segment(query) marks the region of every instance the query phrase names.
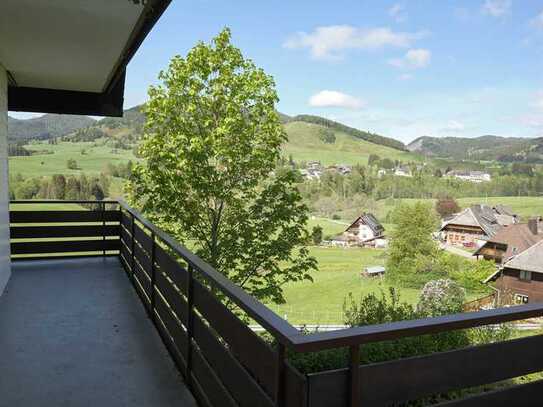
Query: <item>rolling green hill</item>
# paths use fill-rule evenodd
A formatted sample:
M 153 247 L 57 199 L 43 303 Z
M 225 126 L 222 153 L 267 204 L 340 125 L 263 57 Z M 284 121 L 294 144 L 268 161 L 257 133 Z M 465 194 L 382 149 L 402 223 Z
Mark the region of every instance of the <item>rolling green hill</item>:
M 49 154 L 45 156 L 39 153 L 29 157 L 13 157 L 12 164 L 16 171 L 22 170 L 23 163 L 33 168 L 37 172 L 45 167 L 53 171 L 60 171 L 65 164 L 68 155 L 74 155 L 82 149 L 89 149 L 93 144 L 98 155 L 93 158 L 102 162 L 91 165 L 91 155 L 72 157 L 81 163 L 82 168 L 93 171 L 104 166 L 103 160 L 115 159 L 107 148 L 98 153 L 96 142 L 102 138 L 109 140 L 107 146 L 121 150 L 130 149 L 141 136 L 145 118 L 139 105 L 125 111 L 122 118 L 107 118 L 97 121 L 92 119 L 77 121 L 84 117 L 70 116 L 46 115 L 40 118 L 25 120 L 19 120 L 15 122 L 27 122 L 25 138 L 30 139 L 34 138 L 41 139 L 60 137 L 58 145 L 47 146 L 43 143 L 29 146 L 28 150 L 50 150 Z M 405 162 L 422 160 L 420 155 L 408 152 L 403 144 L 399 141 L 368 132 L 349 127 L 337 122 L 315 116 L 301 115 L 293 117 L 278 113 L 289 137 L 289 141 L 283 147 L 285 157 L 291 155 L 295 161 L 320 161 L 323 165 L 340 164 L 367 164 L 369 154 L 376 154 L 381 157 Z M 49 123 L 48 129 L 58 129 L 57 131 L 44 134 L 40 127 L 36 127 L 36 137 L 31 136 L 31 125 L 41 122 L 57 120 L 59 124 Z M 320 136 L 324 131 L 336 137 L 334 143 L 325 143 Z M 67 131 L 66 123 L 72 123 L 72 130 Z M 82 126 L 86 122 L 88 126 Z
M 474 138 L 450 137 L 445 137 L 441 138 L 424 136 L 417 139 L 410 143 L 407 147 L 410 151 L 430 156 L 460 160 L 480 160 L 489 161 L 494 160 L 504 162 L 543 162 L 543 138 L 523 138 L 503 137 L 488 135 Z
M 15 141 L 20 141 L 32 139 L 47 139 L 66 135 L 78 129 L 94 125 L 96 121 L 88 116 L 68 115 L 46 114 L 39 117 L 23 120 L 8 117 L 8 139 Z
M 319 131 L 324 127 L 319 125 L 305 122 L 292 120 L 285 124 L 285 129 L 290 139 L 283 147 L 284 154 L 287 156 L 291 155 L 295 161 L 320 161 L 323 165 L 340 164 L 357 164 L 355 163 L 367 164 L 369 155 L 374 154 L 378 155 L 382 158 L 388 158 L 405 162 L 414 161 L 422 161 L 422 156 L 390 147 L 373 143 L 343 132 L 337 130 L 333 130 L 336 137 L 335 143 L 325 143 L 319 137 Z

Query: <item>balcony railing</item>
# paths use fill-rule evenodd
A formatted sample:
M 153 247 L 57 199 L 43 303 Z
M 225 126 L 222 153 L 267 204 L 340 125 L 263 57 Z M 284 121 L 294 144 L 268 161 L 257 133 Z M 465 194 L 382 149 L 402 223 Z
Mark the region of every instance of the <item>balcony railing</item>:
M 543 315 L 543 304 L 531 304 L 509 308 L 459 314 L 427 319 L 405 321 L 310 334 L 303 334 L 147 220 L 140 213 L 123 202 L 55 201 L 14 201 L 13 204 L 28 206 L 25 210 L 10 210 L 13 260 L 79 256 L 118 256 L 128 276 L 175 362 L 201 406 L 286 406 L 290 407 L 359 406 L 388 406 L 437 394 L 494 383 L 543 370 L 543 336 L 539 335 L 508 341 L 380 363 L 360 365 L 360 350 L 363 344 L 526 319 Z M 543 379 L 524 384 L 511 386 L 440 404 L 450 406 L 511 406 L 538 405 L 543 385 Z M 309 374 L 301 374 L 288 361 L 287 352 L 316 352 L 335 348 L 348 348 L 350 357 L 346 368 Z M 273 347 L 250 329 L 232 308 L 224 304 L 226 298 L 266 330 L 275 339 Z M 44 204 L 79 204 L 90 209 L 42 211 L 30 208 Z

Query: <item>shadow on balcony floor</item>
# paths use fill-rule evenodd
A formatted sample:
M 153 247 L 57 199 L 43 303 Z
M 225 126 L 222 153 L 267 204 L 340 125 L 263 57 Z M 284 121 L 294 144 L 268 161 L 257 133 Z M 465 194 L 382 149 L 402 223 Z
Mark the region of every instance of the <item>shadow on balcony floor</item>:
M 145 311 L 116 258 L 97 258 L 14 263 L 12 277 L 0 302 L 0 406 L 34 406 L 76 407 L 100 406 L 169 407 L 196 406 Z

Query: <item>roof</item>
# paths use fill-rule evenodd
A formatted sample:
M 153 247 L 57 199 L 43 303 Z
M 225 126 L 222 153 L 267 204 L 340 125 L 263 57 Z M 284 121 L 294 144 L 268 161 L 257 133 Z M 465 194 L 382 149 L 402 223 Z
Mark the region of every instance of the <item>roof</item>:
M 362 223 L 366 225 L 371 229 L 374 234 L 379 234 L 383 232 L 384 231 L 384 227 L 382 225 L 373 214 L 369 213 L 364 213 L 356 219 L 355 220 L 346 230 L 347 231 L 361 221 Z
M 543 233 L 534 234 L 526 223 L 521 224 L 513 224 L 503 228 L 499 231 L 474 253 L 474 255 L 479 255 L 483 249 L 492 244 L 501 244 L 508 245 L 503 257 L 506 260 L 516 254 L 519 254 L 526 250 L 543 239 Z
M 383 273 L 386 271 L 384 266 L 371 266 L 371 267 L 367 267 L 365 268 L 365 272 L 369 274 L 376 274 Z
M 512 224 L 515 222 L 514 215 L 509 215 L 504 212 L 502 213 L 494 208 L 484 205 L 473 205 L 465 209 L 444 224 L 441 229 L 442 230 L 449 225 L 474 226 L 480 227 L 487 236 L 492 237 L 504 226 Z
M 528 271 L 539 273 L 543 273 L 543 240 L 541 240 L 532 246 L 521 253 L 513 257 L 503 265 L 504 270 L 505 268 Z
M 2 0 L 2 11 L 0 15 L 0 62 L 8 72 L 8 109 L 18 111 L 99 115 L 122 115 L 125 72 L 128 63 L 171 0 L 121 1 L 99 0 Z

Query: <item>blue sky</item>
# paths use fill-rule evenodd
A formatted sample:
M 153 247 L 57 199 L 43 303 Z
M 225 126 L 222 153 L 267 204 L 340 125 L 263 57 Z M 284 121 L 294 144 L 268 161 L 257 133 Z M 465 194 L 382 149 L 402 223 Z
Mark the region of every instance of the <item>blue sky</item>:
M 278 1 L 174 0 L 129 66 L 125 97 L 125 108 L 146 101 L 147 87 L 156 81 L 158 72 L 166 67 L 171 56 L 185 53 L 199 40 L 208 41 L 225 26 L 231 27 L 234 43 L 250 58 L 275 78 L 280 99 L 279 110 L 290 115 L 305 113 L 325 116 L 364 130 L 369 130 L 407 142 L 424 135 L 473 137 L 488 134 L 525 137 L 543 136 L 543 4 L 542 0 L 386 1 L 337 0 L 333 2 L 296 0 L 292 2 Z

